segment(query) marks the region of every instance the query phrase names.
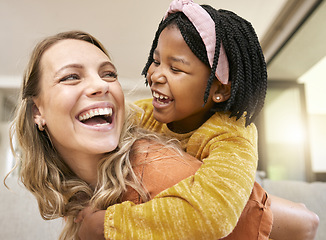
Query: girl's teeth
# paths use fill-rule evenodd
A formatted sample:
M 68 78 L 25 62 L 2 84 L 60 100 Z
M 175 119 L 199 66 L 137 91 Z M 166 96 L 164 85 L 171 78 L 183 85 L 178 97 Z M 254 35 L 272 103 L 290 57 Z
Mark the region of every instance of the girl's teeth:
M 158 94 L 157 92 L 153 92 L 153 97 L 154 97 L 158 99 L 162 99 L 160 100 L 164 99 L 168 99 L 168 97 L 163 95 Z

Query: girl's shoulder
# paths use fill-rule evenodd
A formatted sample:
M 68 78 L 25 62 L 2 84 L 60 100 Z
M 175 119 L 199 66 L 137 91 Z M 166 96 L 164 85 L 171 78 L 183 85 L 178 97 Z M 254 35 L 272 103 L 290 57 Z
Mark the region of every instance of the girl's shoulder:
M 135 101 L 134 104 L 143 109 L 144 110 L 149 109 L 153 109 L 152 100 L 153 99 L 149 98 L 147 99 L 143 99 Z
M 245 116 L 241 116 L 240 118 L 233 116 L 232 117 L 230 112 L 217 112 L 211 116 L 202 126 L 202 127 L 207 128 L 205 127 L 214 128 L 219 128 L 224 127 L 238 129 L 255 129 L 255 125 L 256 124 L 252 123 L 246 127 L 246 123 Z
M 190 138 L 189 143 L 196 141 L 200 141 L 207 142 L 213 139 L 222 139 L 231 137 L 242 137 L 250 139 L 255 139 L 257 134 L 257 130 L 255 125 L 253 123 L 248 126 L 245 125 L 245 119 L 246 118 L 242 117 L 238 119 L 235 117 L 230 117 L 230 113 L 222 112 L 218 112 L 213 115 L 200 127 L 194 132 Z

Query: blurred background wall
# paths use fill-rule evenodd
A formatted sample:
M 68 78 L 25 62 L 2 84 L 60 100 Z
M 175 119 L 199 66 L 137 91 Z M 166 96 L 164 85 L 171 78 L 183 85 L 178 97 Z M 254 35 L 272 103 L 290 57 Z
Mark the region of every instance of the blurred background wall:
M 259 133 L 259 170 L 264 171 L 267 177 L 277 180 L 287 179 L 304 181 L 325 180 L 326 164 L 326 94 L 324 94 L 326 87 L 326 43 L 326 2 L 318 0 L 248 0 L 244 1 L 232 0 L 209 0 L 196 2 L 209 4 L 217 8 L 232 10 L 252 23 L 261 42 L 268 65 L 269 85 L 265 107 L 257 122 Z M 104 0 L 66 0 L 48 1 L 32 0 L 28 1 L 8 0 L 0 0 L 0 152 L 0 174 L 1 178 L 11 168 L 14 162 L 9 150 L 8 129 L 12 113 L 17 100 L 17 92 L 21 82 L 23 71 L 32 48 L 41 38 L 62 31 L 77 29 L 86 31 L 99 38 L 109 51 L 119 71 L 119 79 L 126 93 L 127 99 L 131 101 L 150 96 L 149 89 L 145 87 L 143 77 L 139 76 L 146 59 L 157 27 L 171 0 L 152 1 L 148 0 L 138 1 L 126 0 L 122 1 Z

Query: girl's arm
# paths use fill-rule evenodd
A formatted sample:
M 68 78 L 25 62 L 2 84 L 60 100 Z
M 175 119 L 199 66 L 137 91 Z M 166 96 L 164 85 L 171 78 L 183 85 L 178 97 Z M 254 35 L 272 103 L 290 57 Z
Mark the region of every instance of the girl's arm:
M 135 173 L 142 182 L 150 194 L 151 198 L 167 188 L 171 187 L 179 181 L 189 176 L 194 174 L 201 164 L 198 160 L 188 155 L 180 156 L 176 153 L 168 149 L 152 146 L 152 151 L 144 155 L 140 155 L 136 158 L 133 157 Z M 318 216 L 311 212 L 301 204 L 294 203 L 290 201 L 272 196 L 270 196 L 272 203 L 272 207 L 274 218 L 272 234 L 273 239 L 293 239 L 294 235 L 295 239 L 302 240 L 314 239 L 318 225 Z M 270 222 L 269 210 L 262 207 L 266 200 L 264 200 L 260 203 L 261 197 L 265 191 L 256 184 L 254 190 L 255 194 L 250 196 L 250 202 L 247 203 L 245 210 L 242 214 L 232 236 L 228 236 L 227 239 L 233 239 L 244 238 L 243 234 L 249 239 L 258 234 L 262 237 L 266 230 L 268 231 Z M 94 212 L 87 208 L 82 214 L 82 218 L 86 216 L 80 229 L 79 234 L 81 240 L 96 239 L 104 239 L 104 218 L 105 210 Z M 139 204 L 136 190 L 130 189 L 124 197 L 124 200 L 129 200 Z M 153 161 L 149 161 L 146 159 L 157 159 Z M 160 239 L 164 236 L 157 235 Z M 192 237 L 190 235 L 184 238 Z M 267 214 L 261 216 L 260 214 Z M 262 219 L 265 219 L 262 223 Z
M 257 160 L 256 130 L 255 126 L 244 127 L 244 122 L 231 119 L 226 115 L 210 125 L 217 127 L 208 133 L 214 133 L 214 137 L 205 132 L 199 133 L 192 145 L 188 143 L 187 152 L 204 162 L 194 176 L 189 177 L 181 182 L 157 195 L 153 200 L 140 205 L 136 205 L 130 202 L 126 202 L 112 206 L 107 209 L 105 221 L 105 235 L 107 239 L 153 239 L 157 238 L 164 239 L 217 239 L 227 236 L 234 228 L 249 198 L 254 183 Z M 161 132 L 161 124 L 154 121 L 151 112 L 151 102 L 147 101 L 147 109 L 141 106 L 145 111 L 143 126 L 150 130 Z
M 253 186 L 250 173 L 255 171 L 254 167 L 247 168 L 247 164 L 237 162 L 234 158 L 232 167 L 230 172 L 229 163 L 217 163 L 213 155 L 211 159 L 205 159 L 204 163 L 194 176 L 189 177 L 179 183 L 157 195 L 153 200 L 140 205 L 136 205 L 130 202 L 126 202 L 112 206 L 107 209 L 105 221 L 105 235 L 107 239 L 198 239 L 218 239 L 226 236 L 234 229 L 248 199 Z M 227 153 L 224 154 L 232 157 L 229 151 L 243 142 L 244 144 L 242 148 L 246 147 L 244 138 L 237 138 L 231 144 L 226 142 Z M 242 158 L 246 158 L 247 154 L 241 154 L 238 149 L 234 154 L 236 157 L 238 153 Z M 241 178 L 241 174 L 245 176 L 246 182 Z M 248 189 L 248 196 L 246 193 Z
M 149 193 L 151 198 L 153 198 L 162 191 L 174 185 L 180 181 L 194 174 L 201 165 L 202 163 L 195 158 L 185 153 L 182 156 L 173 149 L 165 148 L 161 145 L 151 145 L 150 146 L 149 152 L 135 155 L 132 158 L 133 167 L 135 174 Z M 105 210 L 99 210 L 95 211 L 90 206 L 81 211 L 77 217 L 76 222 L 81 224 L 78 234 L 80 240 L 99 240 L 104 239 L 104 222 Z M 138 203 L 138 194 L 134 189 L 129 188 L 127 193 L 123 198 L 124 201 L 133 201 L 134 203 Z M 144 144 L 144 149 L 147 150 L 149 145 L 143 141 L 138 141 L 136 145 Z

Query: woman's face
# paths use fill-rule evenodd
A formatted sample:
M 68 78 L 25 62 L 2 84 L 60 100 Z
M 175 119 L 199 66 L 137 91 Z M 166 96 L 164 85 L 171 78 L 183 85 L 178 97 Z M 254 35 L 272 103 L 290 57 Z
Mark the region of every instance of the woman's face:
M 39 96 L 35 98 L 34 119 L 36 123 L 44 121 L 52 142 L 56 149 L 68 163 L 85 159 L 93 159 L 101 156 L 105 153 L 113 150 L 118 146 L 121 131 L 124 121 L 124 113 L 125 109 L 123 92 L 117 78 L 116 68 L 108 57 L 96 46 L 81 40 L 66 39 L 58 42 L 45 51 L 41 59 L 41 73 L 40 86 L 41 90 Z

